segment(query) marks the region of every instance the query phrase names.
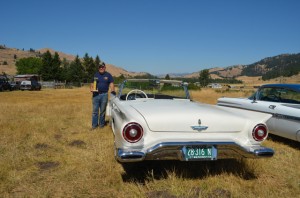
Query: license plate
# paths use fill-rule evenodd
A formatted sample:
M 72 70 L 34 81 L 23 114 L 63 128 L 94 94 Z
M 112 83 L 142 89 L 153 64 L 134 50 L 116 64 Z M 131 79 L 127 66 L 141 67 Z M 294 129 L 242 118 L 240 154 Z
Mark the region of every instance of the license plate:
M 216 160 L 217 158 L 217 149 L 213 146 L 185 146 L 187 147 L 183 147 L 183 151 L 184 157 L 186 161 L 197 160 Z

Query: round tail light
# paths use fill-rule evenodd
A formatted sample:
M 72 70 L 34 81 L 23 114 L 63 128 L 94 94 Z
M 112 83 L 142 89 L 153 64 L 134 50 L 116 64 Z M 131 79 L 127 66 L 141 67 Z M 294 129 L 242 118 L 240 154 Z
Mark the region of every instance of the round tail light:
M 256 125 L 253 129 L 252 134 L 253 138 L 257 141 L 262 141 L 266 139 L 268 135 L 268 130 L 266 126 L 267 125 L 261 124 Z
M 125 140 L 131 143 L 133 143 L 137 142 L 142 138 L 143 134 L 143 128 L 138 123 L 132 122 L 133 123 L 128 123 L 123 129 L 123 136 Z

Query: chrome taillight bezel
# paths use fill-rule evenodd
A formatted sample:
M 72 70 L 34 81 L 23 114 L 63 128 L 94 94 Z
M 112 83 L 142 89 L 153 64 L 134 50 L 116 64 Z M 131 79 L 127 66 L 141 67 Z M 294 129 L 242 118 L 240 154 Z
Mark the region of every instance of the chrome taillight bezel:
M 135 143 L 139 141 L 143 136 L 143 129 L 141 125 L 135 122 L 129 122 L 131 123 L 126 124 L 124 128 L 123 129 L 122 133 L 123 137 L 127 142 L 131 143 Z M 137 134 L 133 136 L 132 134 L 129 133 L 135 133 Z
M 258 124 L 253 128 L 252 132 L 252 136 L 254 140 L 261 142 L 265 140 L 268 136 L 268 129 L 266 125 L 264 124 Z

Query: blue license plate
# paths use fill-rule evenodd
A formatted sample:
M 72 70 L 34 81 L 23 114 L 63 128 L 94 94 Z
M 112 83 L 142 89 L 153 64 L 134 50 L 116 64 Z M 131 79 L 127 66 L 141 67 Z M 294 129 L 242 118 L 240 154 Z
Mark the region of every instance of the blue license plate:
M 184 148 L 183 146 L 183 151 L 184 159 L 187 161 L 195 160 L 193 161 L 200 160 L 216 160 L 217 158 L 217 149 L 213 146 L 186 146 Z

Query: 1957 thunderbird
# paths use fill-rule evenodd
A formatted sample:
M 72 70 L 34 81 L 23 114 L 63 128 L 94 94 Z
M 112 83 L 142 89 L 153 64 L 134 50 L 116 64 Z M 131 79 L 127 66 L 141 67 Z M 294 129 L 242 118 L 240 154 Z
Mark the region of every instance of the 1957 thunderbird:
M 146 160 L 179 160 L 183 161 L 204 160 L 215 160 L 225 158 L 239 158 L 243 157 L 250 158 L 271 157 L 275 153 L 272 149 L 264 147 L 260 144 L 268 137 L 268 130 L 265 122 L 272 116 L 268 114 L 256 112 L 250 112 L 243 110 L 200 103 L 191 100 L 187 84 L 180 81 L 169 80 L 127 79 L 119 87 L 119 91 L 117 95 L 111 97 L 107 111 L 110 118 L 110 122 L 114 136 L 115 157 L 117 161 L 122 163 L 131 162 L 136 162 Z
M 271 133 L 282 137 L 297 141 L 300 141 L 300 84 L 267 84 L 261 86 L 253 95 L 248 98 L 230 98 L 224 97 L 218 99 L 217 105 L 250 110 L 253 111 L 268 113 L 273 114 L 272 118 L 267 121 L 267 125 Z

